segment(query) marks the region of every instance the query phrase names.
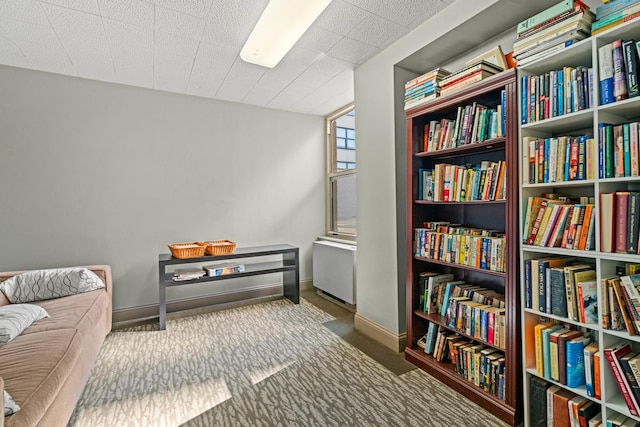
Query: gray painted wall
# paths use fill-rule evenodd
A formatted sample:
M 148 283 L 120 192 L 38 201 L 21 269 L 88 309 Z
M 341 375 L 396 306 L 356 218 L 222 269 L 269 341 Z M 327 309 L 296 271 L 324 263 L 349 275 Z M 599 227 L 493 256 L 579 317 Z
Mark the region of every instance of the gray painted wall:
M 324 118 L 294 113 L 0 66 L 0 260 L 0 271 L 104 263 L 112 265 L 114 280 L 114 309 L 157 303 L 157 254 L 168 251 L 167 243 L 207 239 L 230 239 L 244 246 L 286 242 L 301 247 L 301 279 L 311 278 L 311 242 L 324 232 Z M 169 300 L 279 282 L 278 275 L 232 280 L 168 290 Z

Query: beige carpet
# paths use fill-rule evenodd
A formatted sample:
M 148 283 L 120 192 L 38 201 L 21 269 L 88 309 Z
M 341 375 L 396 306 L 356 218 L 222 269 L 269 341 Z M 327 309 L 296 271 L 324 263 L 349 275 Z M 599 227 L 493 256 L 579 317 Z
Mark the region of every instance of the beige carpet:
M 302 299 L 298 306 L 283 299 L 222 311 L 169 320 L 166 331 L 157 331 L 156 325 L 145 325 L 113 332 L 108 336 L 69 426 L 77 427 L 122 426 L 333 426 L 506 426 L 501 421 L 418 369 L 397 376 L 322 325 L 334 318 Z

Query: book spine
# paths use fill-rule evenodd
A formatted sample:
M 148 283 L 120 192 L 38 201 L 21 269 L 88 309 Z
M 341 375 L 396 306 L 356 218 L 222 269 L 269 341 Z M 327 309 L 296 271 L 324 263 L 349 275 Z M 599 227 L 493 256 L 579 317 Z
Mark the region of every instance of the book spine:
M 620 367 L 617 357 L 613 353 L 611 349 L 605 349 L 604 352 L 608 362 L 614 375 L 614 377 L 622 396 L 628 408 L 630 413 L 635 416 L 638 416 L 638 411 L 636 408 L 633 397 L 631 396 L 630 391 L 627 387 L 626 380 L 623 376 L 622 370 Z
M 614 97 L 616 101 L 627 99 L 628 95 L 627 86 L 624 68 L 624 58 L 622 46 L 622 40 L 618 39 L 612 43 L 613 72 L 614 86 Z
M 627 82 L 628 97 L 631 98 L 640 95 L 638 84 L 638 56 L 634 40 L 624 40 L 622 43 L 623 55 L 625 63 L 625 70 Z

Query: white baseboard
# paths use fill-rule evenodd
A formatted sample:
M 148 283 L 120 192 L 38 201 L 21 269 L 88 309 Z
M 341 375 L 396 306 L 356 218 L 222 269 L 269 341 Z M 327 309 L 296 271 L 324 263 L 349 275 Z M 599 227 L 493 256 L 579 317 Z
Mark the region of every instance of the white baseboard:
M 396 334 L 390 331 L 378 324 L 364 317 L 357 312 L 354 317 L 354 323 L 355 329 L 396 352 L 403 352 L 406 345 L 406 332 L 400 334 Z

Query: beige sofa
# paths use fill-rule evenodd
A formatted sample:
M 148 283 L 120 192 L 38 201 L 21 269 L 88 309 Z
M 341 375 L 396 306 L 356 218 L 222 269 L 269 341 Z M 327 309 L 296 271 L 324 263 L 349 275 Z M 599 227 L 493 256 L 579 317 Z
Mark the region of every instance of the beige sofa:
M 21 408 L 17 413 L 0 420 L 0 427 L 45 426 L 65 426 L 68 421 L 81 394 L 105 337 L 110 332 L 112 323 L 112 280 L 110 267 L 105 265 L 86 266 L 99 276 L 105 284 L 105 288 L 79 294 L 35 303 L 44 308 L 50 317 L 35 322 L 16 338 L 0 348 L 0 400 L 3 399 L 3 386 Z M 1 282 L 21 272 L 2 272 L 0 276 Z M 10 303 L 0 291 L 0 306 Z

